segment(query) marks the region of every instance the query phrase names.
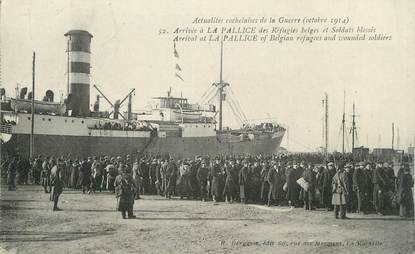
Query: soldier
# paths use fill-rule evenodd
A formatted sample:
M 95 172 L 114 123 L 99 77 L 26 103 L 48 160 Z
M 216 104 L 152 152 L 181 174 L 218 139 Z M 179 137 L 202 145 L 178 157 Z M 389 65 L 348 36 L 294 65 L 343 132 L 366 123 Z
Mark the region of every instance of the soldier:
M 414 186 L 414 182 L 413 178 L 410 174 L 410 169 L 408 164 L 406 164 L 402 169 L 400 174 L 399 175 L 398 184 L 397 201 L 400 207 L 399 210 L 399 216 L 404 217 L 413 217 L 414 215 L 414 209 L 413 196 L 412 187 Z
M 43 188 L 45 193 L 49 193 L 50 191 L 47 189 L 50 188 L 50 183 L 49 185 L 50 179 L 50 173 L 49 162 L 50 158 L 48 157 L 46 157 L 42 164 L 41 180 Z
M 179 168 L 180 174 L 178 181 L 179 192 L 181 200 L 185 195 L 188 199 L 189 198 L 192 196 L 192 192 L 190 180 L 190 163 L 188 159 L 185 159 L 182 163 Z
M 131 172 L 129 172 L 127 167 L 123 166 L 123 164 L 120 164 L 120 174 L 116 178 L 114 182 L 115 191 L 117 200 L 117 210 L 121 212 L 123 219 L 127 219 L 127 214 L 129 219 L 137 217 L 133 215 L 134 195 L 136 187 L 134 179 L 132 177 Z
M 159 170 L 158 167 L 160 167 L 161 162 L 160 158 L 159 160 L 154 159 L 149 168 L 149 194 L 153 195 L 156 194 L 156 188 L 155 184 L 157 180 L 157 171 Z
M 248 161 L 245 160 L 243 163 L 243 167 L 239 170 L 238 181 L 239 179 L 239 195 L 241 199 L 241 203 L 244 204 L 246 204 L 246 197 L 247 191 L 245 188 L 248 182 L 248 174 L 249 172 Z
M 16 159 L 17 158 L 13 157 L 10 162 L 8 166 L 7 174 L 7 178 L 8 188 L 9 191 L 16 190 L 15 177 L 16 179 L 17 164 Z
M 114 162 L 116 162 L 114 157 L 113 156 L 110 160 L 110 161 L 106 168 L 107 176 L 107 188 L 110 192 L 114 193 L 115 192 L 114 187 L 114 183 L 115 179 L 118 174 L 118 170 L 115 165 L 116 163 Z
M 89 192 L 90 185 L 90 181 L 91 169 L 86 159 L 84 159 L 81 163 L 80 169 L 79 176 L 80 185 L 82 186 L 82 191 L 84 195 L 87 191 Z
M 36 184 L 40 184 L 40 178 L 42 169 L 42 165 L 43 161 L 42 162 L 42 157 L 40 154 L 35 160 L 33 164 L 33 173 L 34 183 Z
M 322 170 L 322 176 L 320 188 L 322 190 L 321 195 L 321 203 L 323 207 L 327 209 L 327 211 L 331 211 L 332 209 L 331 203 L 332 197 L 332 179 L 335 173 L 334 164 L 331 162 L 329 162 L 326 167 Z
M 262 167 L 260 175 L 261 187 L 261 191 L 260 198 L 263 203 L 266 204 L 266 194 L 269 193 L 269 184 L 267 180 L 268 173 L 269 171 L 268 163 L 265 159 L 262 163 Z
M 284 181 L 283 178 L 281 165 L 276 164 L 278 163 L 274 163 L 269 171 L 267 178 L 270 187 L 269 189 L 267 206 L 271 206 L 274 199 L 278 202 L 280 201 L 281 194 Z
M 71 166 L 71 171 L 70 182 L 69 187 L 74 189 L 78 189 L 79 186 L 78 185 L 79 167 L 79 164 L 78 160 L 74 160 Z
M 383 168 L 385 179 L 385 180 L 384 201 L 385 212 L 388 214 L 392 214 L 392 209 L 393 211 L 392 205 L 392 201 L 394 194 L 397 190 L 395 188 L 395 175 L 392 166 L 393 165 L 386 162 L 383 164 Z
M 347 192 L 348 192 L 346 203 L 347 203 L 347 212 L 352 213 L 356 212 L 357 208 L 357 199 L 355 191 L 353 189 L 353 176 L 354 172 L 353 168 L 353 164 L 349 163 L 351 164 L 346 164 L 345 170 L 346 179 L 347 183 L 346 184 L 348 188 Z
M 133 174 L 132 176 L 134 180 L 137 187 L 135 194 L 135 200 L 141 199 L 140 198 L 140 194 L 141 178 L 139 170 L 139 166 L 138 157 L 137 157 L 135 162 L 133 163 L 132 170 Z
M 163 160 L 160 166 L 156 168 L 156 179 L 155 183 L 157 194 L 162 196 L 165 195 L 166 187 L 165 182 L 166 184 L 165 178 L 168 165 L 168 161 L 167 160 Z
M 383 215 L 384 211 L 384 192 L 386 184 L 386 180 L 385 180 L 383 171 L 382 164 L 377 164 L 375 170 L 374 168 L 373 173 L 372 182 L 374 187 L 373 190 L 373 204 L 375 208 L 376 213 L 379 215 Z
M 364 172 L 367 180 L 366 185 L 367 198 L 366 199 L 367 208 L 367 212 L 373 211 L 374 207 L 372 198 L 374 185 L 372 184 L 373 172 L 374 165 L 371 164 L 373 163 L 368 163 L 365 168 Z
M 176 183 L 177 173 L 177 166 L 173 158 L 170 158 L 170 159 L 166 168 L 166 170 L 164 173 L 163 183 L 165 191 L 165 193 L 164 193 L 166 198 L 170 199 L 174 192 Z
M 261 167 L 258 161 L 255 161 L 253 166 L 249 168 L 251 169 L 250 170 L 248 178 L 248 199 L 252 201 L 252 202 L 256 202 L 260 201 L 261 185 Z
M 357 213 L 362 213 L 362 211 L 365 215 L 368 211 L 367 208 L 367 198 L 368 194 L 367 189 L 368 185 L 371 184 L 368 180 L 367 174 L 366 173 L 364 169 L 364 162 L 359 162 L 353 174 L 353 189 L 355 192 L 357 196 Z
M 230 160 L 228 165 L 225 168 L 225 172 L 226 176 L 224 188 L 223 193 L 224 198 L 225 196 L 225 202 L 233 203 L 232 202 L 236 195 L 237 176 L 238 172 L 235 166 L 234 160 Z
M 88 193 L 89 195 L 92 191 L 92 193 L 96 193 L 95 192 L 97 185 L 96 176 L 98 176 L 99 178 L 100 175 L 98 167 L 99 167 L 99 163 L 96 156 L 94 156 L 92 160 L 91 169 L 91 173 L 89 179 L 90 177 L 90 187 Z
M 309 164 L 303 173 L 303 177 L 304 179 L 308 184 L 308 188 L 306 191 L 304 188 L 303 193 L 304 209 L 307 210 L 315 210 L 314 205 L 315 196 L 316 182 L 316 177 L 314 169 L 314 166 L 311 164 Z
M 298 198 L 296 178 L 296 164 L 294 163 L 292 167 L 288 167 L 285 173 L 286 178 L 287 190 L 286 194 L 286 198 L 288 201 L 288 205 L 292 208 L 295 206 L 297 198 Z
M 211 185 L 212 191 L 212 197 L 214 202 L 217 202 L 220 197 L 221 193 L 220 192 L 220 188 L 222 172 L 222 168 L 220 164 L 219 158 L 215 158 L 215 160 L 211 168 L 210 174 L 212 178 L 212 187 Z
M 62 180 L 62 175 L 63 161 L 60 159 L 58 159 L 58 163 L 57 164 L 54 160 L 52 163 L 52 167 L 50 177 L 50 183 L 52 187 L 50 197 L 51 201 L 53 201 L 53 211 L 59 211 L 62 209 L 58 208 L 58 203 L 59 197 L 63 191 L 64 184 Z
M 348 219 L 348 217 L 346 217 L 346 197 L 348 194 L 347 177 L 345 173 L 340 166 L 337 171 L 332 180 L 332 193 L 333 191 L 332 200 L 332 205 L 334 205 L 334 214 L 336 219 L 338 219 L 339 218 L 339 214 L 340 212 L 340 217 L 342 219 Z
M 196 176 L 199 183 L 200 195 L 202 201 L 205 202 L 206 200 L 207 185 L 209 170 L 207 166 L 205 161 L 202 161 L 201 165 L 200 166 L 197 171 L 197 175 Z

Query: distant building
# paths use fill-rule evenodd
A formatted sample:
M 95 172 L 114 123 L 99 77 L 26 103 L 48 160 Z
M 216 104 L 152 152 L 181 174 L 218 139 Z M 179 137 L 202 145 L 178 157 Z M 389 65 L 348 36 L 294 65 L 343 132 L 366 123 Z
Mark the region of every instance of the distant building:
M 358 157 L 361 158 L 366 158 L 369 154 L 369 148 L 366 148 L 362 146 L 361 147 L 357 147 L 353 148 L 353 154 Z
M 400 157 L 403 155 L 404 151 L 402 150 L 396 150 L 389 148 L 374 148 L 372 154 L 376 157 L 380 158 L 384 160 L 393 160 L 396 156 Z
M 415 147 L 414 146 L 410 146 L 409 148 L 408 146 L 408 154 L 413 155 L 415 154 Z

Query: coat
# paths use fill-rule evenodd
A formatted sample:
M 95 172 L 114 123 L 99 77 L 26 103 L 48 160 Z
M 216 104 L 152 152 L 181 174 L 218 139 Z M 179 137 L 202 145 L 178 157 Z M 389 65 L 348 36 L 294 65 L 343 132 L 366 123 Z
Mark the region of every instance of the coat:
M 414 185 L 414 181 L 411 175 L 409 174 L 401 174 L 399 179 L 398 181 L 399 183 L 397 195 L 397 201 L 399 204 L 403 204 L 406 206 L 410 206 L 410 203 L 411 205 L 413 201 L 412 192 L 412 188 Z
M 116 209 L 119 211 L 127 210 L 131 208 L 133 206 L 134 202 L 134 197 L 136 189 L 135 181 L 134 180 L 130 174 L 125 173 L 121 173 L 121 174 L 117 176 L 114 182 L 115 192 L 117 200 L 117 204 Z
M 296 181 L 297 179 L 296 177 L 297 175 L 294 168 L 290 167 L 288 168 L 287 168 L 285 173 L 286 177 L 287 188 L 286 192 L 286 199 L 290 201 L 293 201 L 298 199 L 297 185 Z
M 50 183 L 52 187 L 50 197 L 51 195 L 51 200 L 55 200 L 55 198 L 58 198 L 63 191 L 64 183 L 62 180 L 62 171 L 63 165 L 61 164 L 59 164 L 52 167 L 50 177 Z
M 345 205 L 346 203 L 346 197 L 348 194 L 347 176 L 345 172 L 337 172 L 334 176 L 332 180 L 332 205 Z
M 219 196 L 222 194 L 221 191 L 221 185 L 222 169 L 220 164 L 216 164 L 211 167 L 211 171 L 210 174 L 212 178 L 212 195 Z
M 321 174 L 321 181 L 319 185 L 319 187 L 321 194 L 321 204 L 326 205 L 327 205 L 331 202 L 332 198 L 332 181 L 334 174 L 334 172 L 326 168 L 324 168 Z
M 226 177 L 223 193 L 224 197 L 226 195 L 235 196 L 237 191 L 238 172 L 236 171 L 237 169 L 234 165 L 230 165 L 225 168 Z

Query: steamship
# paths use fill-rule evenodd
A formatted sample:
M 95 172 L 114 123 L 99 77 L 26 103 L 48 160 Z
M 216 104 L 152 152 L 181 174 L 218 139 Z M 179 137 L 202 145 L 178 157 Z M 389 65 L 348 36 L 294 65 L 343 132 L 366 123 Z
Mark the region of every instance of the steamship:
M 98 88 L 94 86 L 101 95 L 97 99 L 92 110 L 90 108 L 90 61 L 91 55 L 90 46 L 93 35 L 83 30 L 72 30 L 64 34 L 67 38 L 68 70 L 68 96 L 63 102 L 54 102 L 54 93 L 48 89 L 43 100 L 35 100 L 32 92 L 27 93 L 27 88 L 22 88 L 16 98 L 7 97 L 4 88 L 0 90 L 1 102 L 0 108 L 1 154 L 18 154 L 25 157 L 41 155 L 52 156 L 70 155 L 81 158 L 94 155 L 117 155 L 142 153 L 174 156 L 176 158 L 190 157 L 198 155 L 255 154 L 273 154 L 277 152 L 285 132 L 284 128 L 275 123 L 249 124 L 246 120 L 241 128 L 233 130 L 222 126 L 222 107 L 229 84 L 222 81 L 222 70 L 220 81 L 211 85 L 209 94 L 219 97 L 218 107 L 212 104 L 191 104 L 187 98 L 172 96 L 171 89 L 166 96 L 154 97 L 152 109 L 135 112 L 131 111 L 131 99 L 134 89 L 122 100 L 112 104 Z M 113 112 L 99 110 L 99 101 L 102 96 L 111 104 Z M 123 101 L 128 101 L 128 111 L 121 113 L 119 109 Z M 233 104 L 234 108 L 238 113 L 237 105 Z M 222 48 L 221 50 L 221 66 L 222 64 Z

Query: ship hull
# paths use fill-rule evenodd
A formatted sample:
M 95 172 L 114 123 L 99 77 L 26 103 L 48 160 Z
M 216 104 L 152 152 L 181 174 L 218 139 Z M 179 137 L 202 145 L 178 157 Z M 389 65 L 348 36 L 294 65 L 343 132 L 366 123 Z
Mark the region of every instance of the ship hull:
M 97 155 L 108 155 L 113 156 L 140 153 L 147 153 L 163 155 L 169 154 L 177 158 L 190 157 L 198 155 L 208 155 L 212 156 L 216 155 L 237 154 L 274 154 L 277 152 L 283 137 L 282 135 L 274 137 L 270 134 L 265 134 L 253 140 L 249 140 L 233 142 L 224 140 L 220 135 L 209 137 L 134 137 L 127 138 L 123 137 L 104 137 L 82 136 L 44 135 L 35 135 L 34 140 L 34 155 L 53 156 L 69 155 L 81 158 Z M 14 133 L 8 142 L 1 145 L 2 153 L 15 154 L 17 153 L 28 158 L 30 151 L 30 135 L 26 134 L 18 134 Z

